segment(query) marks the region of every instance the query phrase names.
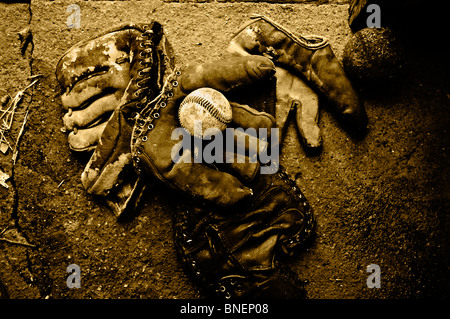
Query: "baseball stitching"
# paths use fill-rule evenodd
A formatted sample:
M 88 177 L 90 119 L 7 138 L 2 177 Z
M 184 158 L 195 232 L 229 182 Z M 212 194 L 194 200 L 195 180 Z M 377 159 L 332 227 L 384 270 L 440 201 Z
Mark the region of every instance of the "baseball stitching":
M 198 96 L 190 96 L 188 100 L 183 101 L 183 103 L 193 102 L 198 104 L 204 108 L 215 118 L 220 122 L 223 124 L 228 124 L 231 120 L 231 118 L 227 118 L 224 113 L 208 100 L 206 98 Z

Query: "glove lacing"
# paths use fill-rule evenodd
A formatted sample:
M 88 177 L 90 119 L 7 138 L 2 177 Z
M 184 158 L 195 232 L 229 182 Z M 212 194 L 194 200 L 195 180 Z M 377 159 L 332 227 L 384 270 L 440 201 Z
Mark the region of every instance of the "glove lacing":
M 133 94 L 133 98 L 139 98 L 142 93 L 148 93 L 151 78 L 151 74 L 153 62 L 153 48 L 154 44 L 152 40 L 153 34 L 153 30 L 147 25 L 143 26 L 144 31 L 138 39 L 140 41 L 138 47 L 139 53 L 137 53 L 138 65 L 143 68 L 137 72 L 138 76 L 136 82 L 138 88 Z M 139 101 L 136 106 L 140 108 L 146 103 L 148 94 L 145 94 L 143 98 Z
M 160 109 L 166 107 L 169 99 L 174 97 L 173 88 L 178 86 L 178 81 L 175 79 L 182 74 L 180 70 L 176 70 L 167 77 L 159 95 L 147 103 L 147 97 L 144 98 L 145 102 L 141 100 L 141 105 L 145 105 L 140 112 L 137 113 L 135 117 L 135 123 L 133 127 L 131 141 L 131 151 L 133 159 L 133 164 L 138 174 L 142 171 L 139 165 L 140 160 L 138 156 L 142 153 L 142 144 L 148 141 L 147 132 L 153 130 L 154 126 L 153 121 L 160 117 Z

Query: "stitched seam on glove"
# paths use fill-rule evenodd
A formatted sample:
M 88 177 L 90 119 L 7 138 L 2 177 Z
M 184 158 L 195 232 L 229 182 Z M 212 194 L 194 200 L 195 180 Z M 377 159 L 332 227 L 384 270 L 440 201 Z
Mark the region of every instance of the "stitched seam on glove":
M 256 14 L 251 17 L 251 19 L 255 19 L 255 21 L 262 20 L 272 25 L 276 29 L 284 33 L 288 36 L 295 42 L 304 48 L 309 49 L 317 50 L 329 45 L 328 41 L 325 37 L 317 35 L 299 36 L 294 35 L 292 32 L 281 25 L 265 16 Z M 317 43 L 311 43 L 311 39 L 312 40 L 320 41 Z

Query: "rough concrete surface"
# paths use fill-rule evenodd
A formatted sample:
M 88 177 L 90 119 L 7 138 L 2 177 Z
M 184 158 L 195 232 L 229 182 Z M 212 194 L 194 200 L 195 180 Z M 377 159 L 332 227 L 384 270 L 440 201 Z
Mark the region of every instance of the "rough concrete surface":
M 323 2 L 282 4 L 245 2 L 174 3 L 155 0 L 141 1 L 54 1 L 32 0 L 31 3 L 0 4 L 0 71 L 1 95 L 13 95 L 31 82 L 30 75 L 41 75 L 38 83 L 25 94 L 19 110 L 29 109 L 16 164 L 11 163 L 12 151 L 0 155 L 0 168 L 11 177 L 7 182 L 8 188 L 0 186 L 0 237 L 10 241 L 0 241 L 0 279 L 11 299 L 120 298 L 207 298 L 184 272 L 175 252 L 172 215 L 174 197 L 167 189 L 152 184 L 138 213 L 119 223 L 102 201 L 87 194 L 81 185 L 80 175 L 89 157 L 70 152 L 66 134 L 61 131 L 63 111 L 54 71 L 59 57 L 76 42 L 122 22 L 143 22 L 155 19 L 163 25 L 180 63 L 213 61 L 227 56 L 225 49 L 232 35 L 252 12 L 268 15 L 296 33 L 325 35 L 329 40 L 339 60 L 351 33 L 348 24 L 348 4 Z M 363 138 L 354 138 L 325 107 L 321 108 L 320 123 L 325 145 L 319 154 L 306 154 L 291 126 L 284 145 L 281 162 L 300 186 L 314 210 L 318 223 L 314 242 L 298 257 L 288 263 L 304 282 L 308 299 L 360 299 L 449 298 L 449 211 L 448 162 L 449 96 L 447 62 L 417 53 L 414 46 L 409 51 L 409 63 L 401 79 L 387 87 L 361 89 L 360 93 L 369 116 L 369 131 Z M 81 268 L 81 289 L 68 289 L 66 267 L 75 263 Z M 381 288 L 368 288 L 366 280 L 370 274 L 365 269 L 370 263 L 379 265 L 381 272 Z M 81 28 L 67 28 L 68 4 L 78 4 L 81 9 Z M 32 41 L 22 56 L 17 33 L 29 26 L 32 34 Z M 24 119 L 17 114 L 14 135 Z

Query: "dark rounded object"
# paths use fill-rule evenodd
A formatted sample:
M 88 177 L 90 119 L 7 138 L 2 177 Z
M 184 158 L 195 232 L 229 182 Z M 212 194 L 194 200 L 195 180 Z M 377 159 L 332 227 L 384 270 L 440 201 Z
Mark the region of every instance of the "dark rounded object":
M 393 33 L 389 28 L 364 28 L 353 35 L 344 48 L 343 61 L 343 65 L 348 76 L 356 80 L 369 81 L 378 81 L 390 80 L 397 77 L 405 62 L 405 52 L 403 46 Z

